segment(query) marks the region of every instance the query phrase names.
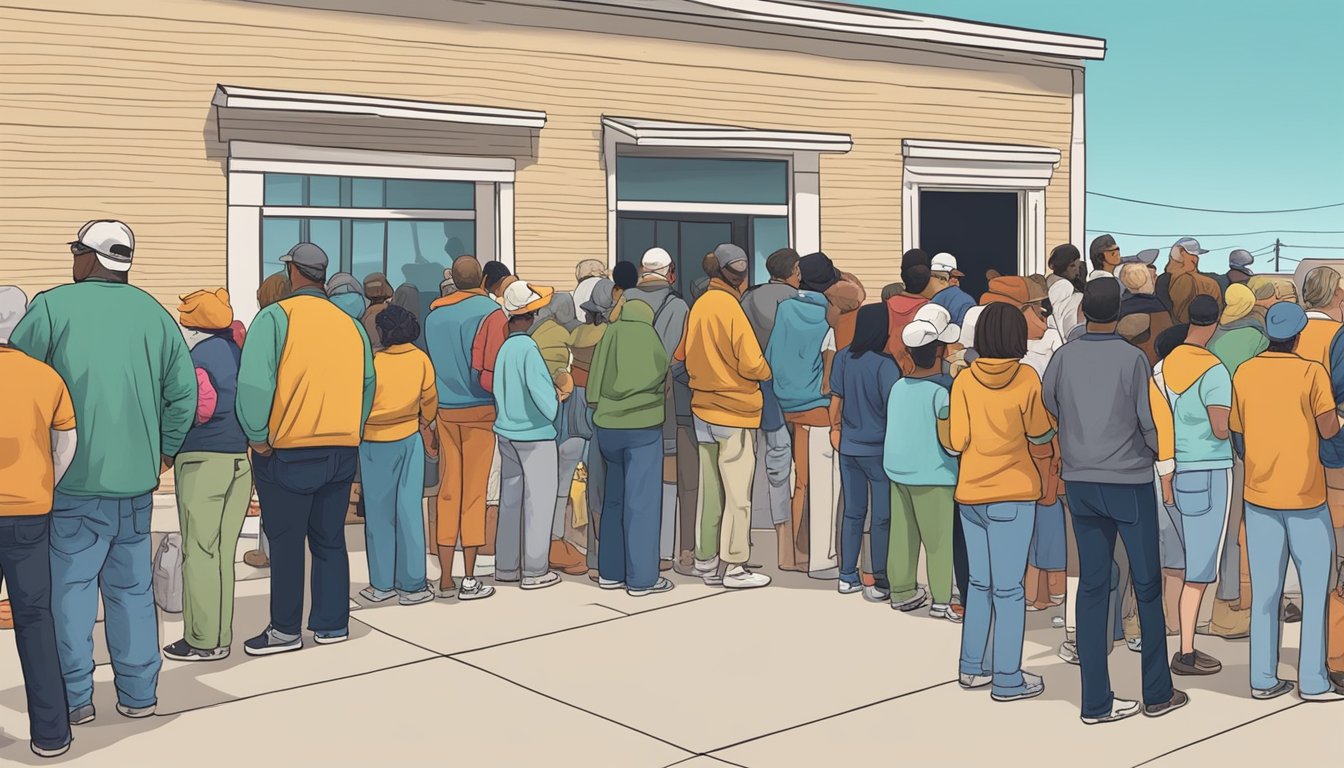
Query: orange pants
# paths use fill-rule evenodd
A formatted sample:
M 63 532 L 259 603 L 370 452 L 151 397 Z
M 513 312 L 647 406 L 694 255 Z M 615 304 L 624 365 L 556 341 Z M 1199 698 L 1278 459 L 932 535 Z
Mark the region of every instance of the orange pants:
M 436 424 L 440 454 L 439 458 L 440 484 L 436 504 L 437 529 L 436 533 L 437 545 L 445 547 L 456 546 L 460 535 L 462 548 L 485 546 L 486 542 L 486 490 L 495 444 L 495 436 L 492 430 L 495 414 L 493 405 L 459 409 L 439 409 Z

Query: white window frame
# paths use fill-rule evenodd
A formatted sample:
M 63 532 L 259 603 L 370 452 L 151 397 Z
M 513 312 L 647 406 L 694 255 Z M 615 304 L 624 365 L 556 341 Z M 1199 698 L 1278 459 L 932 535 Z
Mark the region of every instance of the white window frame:
M 1062 156 L 1058 149 L 1045 147 L 906 139 L 903 143 L 902 212 L 902 249 L 908 250 L 919 245 L 920 197 L 923 191 L 974 192 L 1015 192 L 1018 197 L 1018 272 L 1022 275 L 1044 273 L 1046 265 L 1046 208 L 1045 191 Z
M 256 295 L 261 279 L 261 224 L 264 217 L 476 220 L 476 255 L 481 261 L 498 260 L 514 268 L 514 197 L 515 161 L 511 158 L 480 158 L 298 146 L 231 141 L 227 177 L 228 192 L 227 283 L 236 317 L 248 324 L 258 311 Z M 264 205 L 264 174 L 273 173 L 475 182 L 475 211 L 271 206 Z
M 801 254 L 821 250 L 821 238 L 819 165 L 822 152 L 848 152 L 853 143 L 845 134 L 822 134 L 745 129 L 731 126 L 707 126 L 603 117 L 603 159 L 607 177 L 608 229 L 608 262 L 613 267 L 617 259 L 617 219 L 620 212 L 674 212 L 782 217 L 788 218 L 791 246 Z M 616 192 L 616 160 L 618 155 L 691 158 L 784 160 L 788 163 L 786 204 L 760 205 L 619 201 Z

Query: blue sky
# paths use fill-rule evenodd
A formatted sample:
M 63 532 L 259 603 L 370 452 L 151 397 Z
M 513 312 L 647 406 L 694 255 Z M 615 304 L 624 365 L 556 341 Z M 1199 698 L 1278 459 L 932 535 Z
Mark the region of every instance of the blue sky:
M 1189 207 L 1245 211 L 1296 209 L 1344 201 L 1344 0 L 864 0 L 858 4 L 1106 38 L 1107 58 L 1087 68 L 1088 191 Z M 1281 233 L 1286 244 L 1344 246 L 1344 207 L 1297 213 L 1254 215 L 1202 213 L 1127 203 L 1088 196 L 1087 228 L 1152 236 L 1116 236 L 1125 252 L 1161 246 L 1164 255 L 1180 234 L 1196 235 L 1210 252 L 1200 264 L 1211 270 L 1224 268 L 1231 247 L 1262 248 L 1284 230 L 1329 230 L 1332 234 Z M 1344 258 L 1344 250 L 1285 249 L 1283 257 Z M 1270 272 L 1272 254 L 1256 257 L 1256 268 Z M 1218 236 L 1264 230 L 1275 233 Z M 1285 260 L 1282 269 L 1290 272 L 1296 264 Z

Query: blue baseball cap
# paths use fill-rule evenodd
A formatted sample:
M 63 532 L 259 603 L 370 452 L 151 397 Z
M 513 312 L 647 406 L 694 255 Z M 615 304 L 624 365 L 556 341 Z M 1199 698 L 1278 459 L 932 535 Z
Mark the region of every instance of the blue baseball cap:
M 1307 318 L 1304 310 L 1296 304 L 1288 302 L 1279 302 L 1269 308 L 1266 317 L 1266 330 L 1268 338 L 1272 341 L 1287 341 L 1299 335 L 1307 325 Z

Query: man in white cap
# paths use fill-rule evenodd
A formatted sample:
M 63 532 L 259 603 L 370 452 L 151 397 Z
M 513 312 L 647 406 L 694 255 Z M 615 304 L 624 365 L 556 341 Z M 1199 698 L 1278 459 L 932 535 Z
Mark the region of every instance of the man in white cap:
M 157 702 L 157 678 L 161 666 L 157 619 L 151 584 L 150 521 L 153 491 L 159 486 L 159 475 L 171 466 L 196 416 L 196 377 L 184 338 L 171 315 L 152 296 L 127 283 L 135 250 L 132 230 L 117 220 L 85 223 L 71 246 L 74 282 L 39 294 L 10 337 L 11 345 L 54 368 L 69 387 L 75 418 L 80 425 L 79 450 L 53 493 L 51 539 L 52 608 L 72 725 L 93 721 L 93 635 L 101 592 L 120 714 L 135 718 L 153 715 Z
M 25 687 L 31 750 L 41 757 L 55 757 L 67 751 L 71 740 L 68 705 L 62 677 L 52 610 L 49 521 L 55 483 L 61 479 L 71 463 L 77 443 L 74 412 L 66 385 L 52 368 L 8 345 L 10 334 L 26 311 L 27 298 L 18 287 L 4 286 L 0 288 L 0 381 L 6 382 L 5 396 L 0 399 L 0 443 L 18 448 L 0 468 L 0 571 L 7 587 L 15 623 L 7 627 L 13 629 Z
M 504 289 L 502 308 L 508 317 L 508 336 L 497 355 L 493 395 L 497 404 L 494 431 L 497 436 L 501 463 L 500 509 L 496 549 L 495 581 L 518 582 L 523 590 L 543 589 L 559 583 L 559 576 L 548 568 L 554 500 L 557 492 L 558 464 L 555 422 L 561 400 L 569 396 L 557 390 L 537 343 L 528 333 L 539 310 L 550 302 L 552 289 L 517 280 Z
M 975 300 L 960 287 L 959 280 L 965 274 L 958 269 L 957 260 L 952 254 L 942 252 L 933 257 L 931 267 L 931 289 L 933 293 L 931 302 L 947 309 L 953 323 L 959 326 L 969 309 L 977 304 Z
M 698 471 L 693 427 L 691 417 L 689 388 L 676 382 L 669 373 L 667 384 L 670 396 L 665 399 L 665 416 L 662 441 L 663 453 L 662 510 L 660 537 L 660 558 L 663 566 L 669 566 L 676 553 L 677 529 L 680 527 L 684 570 L 693 567 L 695 495 L 698 486 L 694 479 Z M 637 286 L 623 292 L 625 301 L 639 300 L 648 304 L 654 311 L 653 326 L 661 341 L 669 360 L 680 343 L 689 309 L 683 298 L 672 288 L 677 275 L 670 254 L 664 249 L 655 247 L 645 251 L 641 261 L 641 276 Z M 682 510 L 678 516 L 678 500 Z
M 1200 243 L 1194 238 L 1186 237 L 1177 241 L 1171 248 L 1165 272 L 1157 278 L 1155 295 L 1170 311 L 1173 306 L 1171 295 L 1171 284 L 1177 275 L 1198 272 L 1199 257 L 1209 252 L 1200 247 Z

